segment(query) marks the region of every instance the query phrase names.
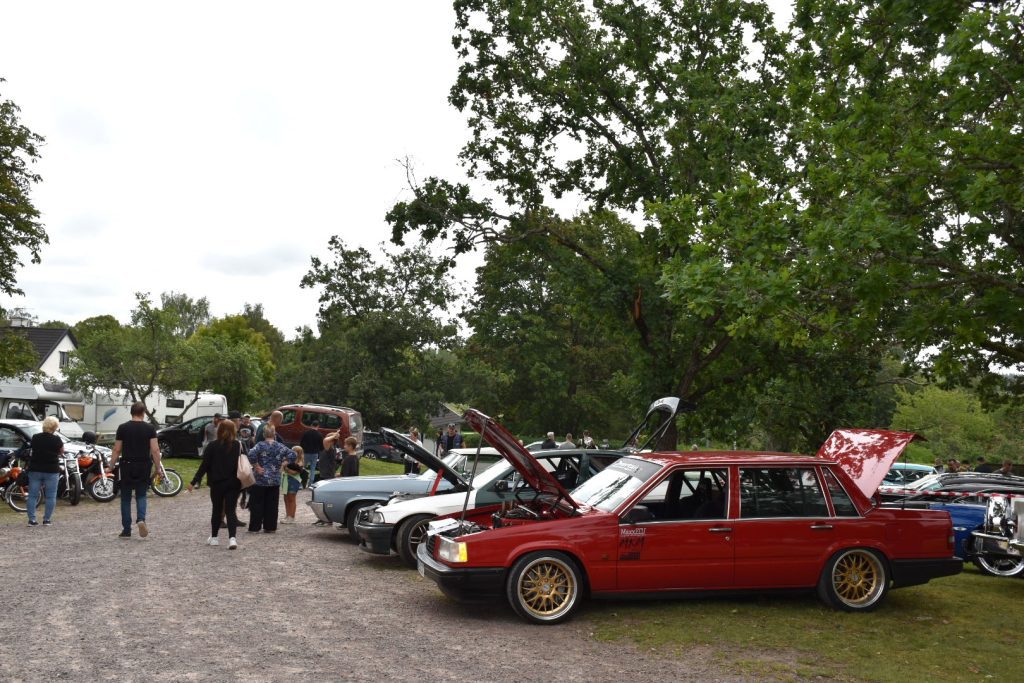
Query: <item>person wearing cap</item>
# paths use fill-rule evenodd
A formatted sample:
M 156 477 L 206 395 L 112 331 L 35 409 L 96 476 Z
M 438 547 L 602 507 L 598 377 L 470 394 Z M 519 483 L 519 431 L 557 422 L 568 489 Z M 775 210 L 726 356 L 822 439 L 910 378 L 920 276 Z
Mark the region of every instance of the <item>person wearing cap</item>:
M 454 423 L 449 423 L 445 434 L 441 436 L 438 442 L 438 449 L 440 457 L 444 457 L 451 450 L 457 448 L 461 448 L 463 444 L 463 438 L 461 434 L 456 432 L 456 428 Z

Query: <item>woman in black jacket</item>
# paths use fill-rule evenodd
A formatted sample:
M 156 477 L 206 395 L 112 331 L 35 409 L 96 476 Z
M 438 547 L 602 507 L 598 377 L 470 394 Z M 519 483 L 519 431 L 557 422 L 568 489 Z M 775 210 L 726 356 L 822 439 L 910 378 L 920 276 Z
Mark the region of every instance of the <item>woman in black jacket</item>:
M 28 464 L 29 490 L 27 503 L 28 525 L 37 527 L 36 512 L 41 487 L 45 493 L 44 526 L 52 525 L 51 519 L 56 503 L 56 497 L 59 480 L 60 460 L 64 452 L 63 441 L 55 433 L 59 425 L 57 418 L 49 415 L 42 423 L 42 432 L 33 435 L 31 439 L 32 454 Z
M 236 531 L 238 524 L 236 512 L 238 498 L 241 491 L 241 483 L 237 477 L 239 458 L 241 454 L 241 444 L 236 439 L 236 426 L 232 420 L 224 420 L 218 426 L 216 440 L 209 443 L 204 449 L 202 462 L 188 488 L 190 492 L 199 484 L 205 473 L 209 484 L 212 506 L 211 525 L 212 533 L 207 542 L 211 546 L 219 545 L 218 534 L 221 524 L 221 517 L 226 511 L 229 536 L 229 549 L 237 549 Z

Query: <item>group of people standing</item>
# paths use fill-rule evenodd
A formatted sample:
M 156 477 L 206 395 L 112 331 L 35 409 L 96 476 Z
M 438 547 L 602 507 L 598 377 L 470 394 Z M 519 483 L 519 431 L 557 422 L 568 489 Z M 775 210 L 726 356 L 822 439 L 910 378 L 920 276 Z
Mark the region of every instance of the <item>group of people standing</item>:
M 572 433 L 567 433 L 563 442 L 555 442 L 555 433 L 552 431 L 547 432 L 546 437 L 541 446 L 541 450 L 568 449 L 574 449 L 578 448 L 589 449 L 597 449 L 598 447 L 589 430 L 584 430 L 582 439 L 578 445 L 574 440 Z

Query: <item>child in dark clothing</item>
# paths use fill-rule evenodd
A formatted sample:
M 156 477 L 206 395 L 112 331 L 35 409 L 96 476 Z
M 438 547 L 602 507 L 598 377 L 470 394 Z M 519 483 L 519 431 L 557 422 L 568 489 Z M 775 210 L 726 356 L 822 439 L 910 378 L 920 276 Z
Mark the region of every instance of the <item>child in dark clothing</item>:
M 358 444 L 356 437 L 351 436 L 345 439 L 344 444 L 345 454 L 342 459 L 341 468 L 341 477 L 355 476 L 359 476 L 359 457 L 356 451 Z

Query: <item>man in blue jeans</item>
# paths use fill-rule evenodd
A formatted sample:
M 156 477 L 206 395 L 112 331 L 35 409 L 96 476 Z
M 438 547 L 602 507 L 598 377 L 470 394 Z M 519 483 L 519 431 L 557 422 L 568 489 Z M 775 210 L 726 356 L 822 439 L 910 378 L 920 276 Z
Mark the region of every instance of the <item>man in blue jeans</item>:
M 122 525 L 121 538 L 130 538 L 132 525 L 131 504 L 132 493 L 135 493 L 138 529 L 140 537 L 148 536 L 146 521 L 147 501 L 146 496 L 152 474 L 151 469 L 153 465 L 159 465 L 160 453 L 155 428 L 145 420 L 145 405 L 141 402 L 136 402 L 131 407 L 131 420 L 120 425 L 117 429 L 110 467 L 116 466 L 123 453 L 123 459 L 119 471 Z

